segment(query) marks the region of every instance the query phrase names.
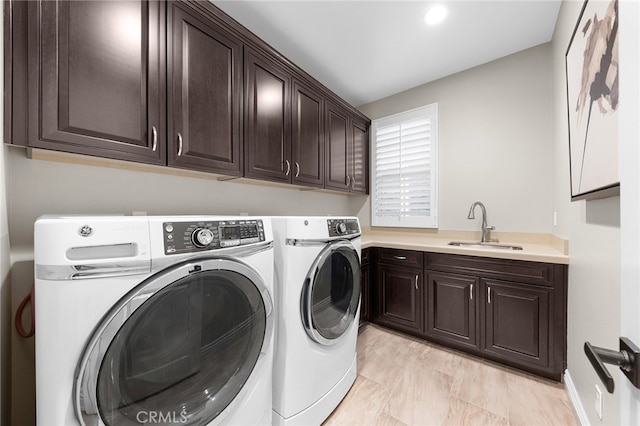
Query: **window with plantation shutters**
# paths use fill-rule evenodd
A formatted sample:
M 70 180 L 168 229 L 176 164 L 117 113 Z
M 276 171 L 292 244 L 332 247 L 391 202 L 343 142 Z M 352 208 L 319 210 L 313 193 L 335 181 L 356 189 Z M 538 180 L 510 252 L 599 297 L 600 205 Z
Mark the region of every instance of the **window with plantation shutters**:
M 372 226 L 437 228 L 437 104 L 432 104 L 427 106 L 373 121 L 372 126 L 372 167 L 371 192 Z

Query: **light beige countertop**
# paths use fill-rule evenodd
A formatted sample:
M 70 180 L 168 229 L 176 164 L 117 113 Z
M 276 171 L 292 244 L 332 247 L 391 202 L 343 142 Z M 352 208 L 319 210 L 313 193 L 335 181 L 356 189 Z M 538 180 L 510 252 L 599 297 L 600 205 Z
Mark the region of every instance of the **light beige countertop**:
M 520 245 L 524 250 L 510 250 L 494 248 L 484 248 L 460 247 L 447 245 L 450 241 L 468 242 L 472 243 L 480 241 L 480 232 L 409 229 L 381 228 L 362 228 L 362 248 L 375 247 L 380 247 L 474 256 L 564 264 L 569 264 L 568 241 L 550 234 L 511 233 L 491 231 L 491 239 L 498 239 L 500 244 Z

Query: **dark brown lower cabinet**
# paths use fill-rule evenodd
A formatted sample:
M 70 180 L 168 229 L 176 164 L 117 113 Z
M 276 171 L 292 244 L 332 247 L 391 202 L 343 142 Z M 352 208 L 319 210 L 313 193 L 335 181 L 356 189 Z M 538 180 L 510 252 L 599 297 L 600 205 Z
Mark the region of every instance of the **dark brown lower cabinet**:
M 363 249 L 361 256 L 361 294 L 360 315 L 359 319 L 361 324 L 370 320 L 371 295 L 370 297 L 370 277 L 369 254 L 369 249 Z
M 372 300 L 371 321 L 384 326 L 515 367 L 546 377 L 560 381 L 566 367 L 566 351 L 567 265 L 502 259 L 379 248 L 370 248 L 376 254 L 374 263 L 376 272 L 371 275 Z M 424 265 L 424 270 L 409 266 Z
M 426 272 L 427 285 L 426 312 L 427 316 L 426 333 L 435 340 L 445 343 L 455 343 L 474 348 L 478 347 L 478 336 L 476 312 L 476 304 L 479 282 L 478 278 L 461 275 L 434 273 Z
M 413 334 L 423 335 L 423 270 L 377 264 L 377 310 L 375 322 L 384 325 Z
M 494 280 L 483 280 L 482 284 L 483 292 L 484 332 L 483 351 L 503 360 L 514 361 L 546 367 L 549 365 L 549 333 L 550 294 L 553 290 L 546 288 L 519 283 L 506 282 Z

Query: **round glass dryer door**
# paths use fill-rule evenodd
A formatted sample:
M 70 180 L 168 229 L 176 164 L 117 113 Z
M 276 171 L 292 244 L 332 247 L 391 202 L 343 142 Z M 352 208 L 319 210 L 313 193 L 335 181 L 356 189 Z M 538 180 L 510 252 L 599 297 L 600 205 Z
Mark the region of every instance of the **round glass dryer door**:
M 272 331 L 272 304 L 260 275 L 245 264 L 228 259 L 211 258 L 181 263 L 151 277 L 126 296 L 97 329 L 87 348 L 79 366 L 80 375 L 76 384 L 76 404 L 78 417 L 85 424 L 127 425 L 153 422 L 167 424 L 207 424 L 223 412 L 242 391 L 260 357 L 264 345 Z
M 354 321 L 360 298 L 360 262 L 358 254 L 353 245 L 346 241 L 341 241 L 329 245 L 323 249 L 310 269 L 304 284 L 301 303 L 302 320 L 307 333 L 314 341 L 326 345 L 336 344 Z

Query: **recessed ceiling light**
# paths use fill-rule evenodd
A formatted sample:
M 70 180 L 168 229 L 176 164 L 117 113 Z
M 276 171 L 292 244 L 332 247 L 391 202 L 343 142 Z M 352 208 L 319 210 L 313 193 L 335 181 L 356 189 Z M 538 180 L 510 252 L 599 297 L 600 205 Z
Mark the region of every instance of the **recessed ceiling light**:
M 446 7 L 440 4 L 436 4 L 428 9 L 424 16 L 424 22 L 428 25 L 435 25 L 440 23 L 447 17 L 448 11 Z

